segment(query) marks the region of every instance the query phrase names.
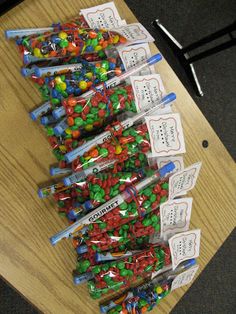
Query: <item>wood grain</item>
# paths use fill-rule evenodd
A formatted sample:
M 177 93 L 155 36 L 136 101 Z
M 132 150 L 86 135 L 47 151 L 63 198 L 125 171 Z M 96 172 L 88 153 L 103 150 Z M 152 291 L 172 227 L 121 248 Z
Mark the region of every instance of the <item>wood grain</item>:
M 48 238 L 57 231 L 65 226 L 65 222 L 59 218 L 52 200 L 39 200 L 37 193 L 37 185 L 50 179 L 48 172 L 49 165 L 55 162 L 44 134 L 40 127 L 29 119 L 28 112 L 39 104 L 40 98 L 37 90 L 29 80 L 22 78 L 19 71 L 21 62 L 13 42 L 6 42 L 2 32 L 0 43 L 1 74 L 0 81 L 0 120 L 1 135 L 0 148 L 1 154 L 0 158 L 1 184 L 0 188 L 1 208 L 0 216 L 1 220 L 0 228 L 1 232 L 0 245 L 0 273 L 9 282 L 32 303 L 42 311 L 46 313 L 74 313 L 87 314 L 98 313 L 98 303 L 90 299 L 85 285 L 78 287 L 72 285 L 71 271 L 75 264 L 75 254 L 69 241 L 60 244 L 53 249 L 49 243 Z M 235 164 L 222 144 L 179 80 L 164 59 L 156 68 L 162 77 L 167 90 L 176 92 L 177 98 L 175 109 L 181 113 L 185 133 L 187 152 L 185 159 L 186 166 L 201 159 L 203 163 L 198 184 L 191 194 L 194 198 L 192 220 L 192 228 L 202 228 L 201 255 L 198 262 L 202 271 L 209 261 L 235 226 L 236 180 L 236 169 Z M 48 26 L 51 22 L 64 21 L 78 13 L 80 9 L 105 2 L 88 0 L 83 1 L 69 0 L 65 1 L 55 0 L 25 0 L 24 2 L 0 18 L 0 25 L 1 31 L 12 28 L 37 27 Z M 183 288 L 176 291 L 168 296 L 152 313 L 169 313 L 187 289 Z M 137 21 L 134 16 L 122 0 L 115 1 L 122 18 L 126 19 L 128 23 Z M 208 149 L 203 149 L 201 145 L 203 139 L 210 141 Z M 157 53 L 157 48 L 152 44 L 152 51 Z

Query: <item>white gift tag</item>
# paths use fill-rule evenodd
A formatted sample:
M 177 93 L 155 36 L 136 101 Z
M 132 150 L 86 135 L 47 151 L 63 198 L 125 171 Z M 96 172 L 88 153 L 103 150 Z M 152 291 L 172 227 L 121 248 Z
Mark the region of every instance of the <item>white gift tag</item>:
M 201 166 L 201 162 L 198 162 L 172 175 L 169 180 L 169 199 L 172 199 L 178 196 L 182 195 L 191 190 L 195 186 Z
M 171 287 L 171 291 L 172 291 L 183 286 L 188 284 L 192 281 L 196 274 L 199 268 L 199 265 L 194 265 L 194 266 L 187 270 L 177 275 L 172 282 Z
M 129 24 L 125 26 L 117 27 L 119 28 L 111 29 L 116 32 L 117 32 L 127 39 L 127 45 L 137 43 L 135 44 L 142 43 L 154 42 L 154 39 L 149 32 L 145 29 L 143 25 L 139 23 L 132 23 L 134 24 Z
M 200 229 L 196 229 L 198 230 L 193 230 L 177 234 L 170 238 L 168 242 L 169 242 L 170 252 L 171 250 L 172 269 L 174 270 L 180 263 L 189 259 L 196 258 L 199 256 L 200 246 L 200 241 L 201 233 Z
M 115 2 L 109 2 L 104 4 L 93 7 L 86 9 L 81 10 L 81 12 L 89 26 L 92 28 L 116 28 L 121 26 L 124 25 L 124 20 L 121 20 L 121 18 L 114 3 Z
M 184 169 L 184 164 L 183 157 L 181 156 L 171 156 L 169 157 L 157 157 L 156 160 L 158 168 L 160 168 L 169 163 L 169 162 L 173 162 L 175 166 L 175 169 L 172 171 L 175 172 L 180 171 Z
M 173 114 L 162 115 L 154 116 L 146 116 L 145 120 L 147 124 L 148 130 L 150 136 L 150 140 L 152 152 L 152 156 L 154 157 L 167 156 L 185 153 L 185 145 L 182 126 L 179 113 L 175 113 Z
M 117 49 L 126 71 L 131 68 L 141 63 L 151 57 L 151 54 L 149 46 L 147 43 L 143 43 L 145 44 L 140 44 L 132 45 L 124 47 L 121 47 Z M 149 67 L 145 67 L 140 73 L 137 74 L 141 75 L 145 75 L 155 73 L 155 69 L 153 65 Z
M 172 200 L 164 203 L 160 205 L 160 212 L 161 234 L 161 238 L 165 239 L 166 240 L 174 234 L 180 232 L 188 231 L 190 222 L 192 205 L 192 198 L 182 198 L 180 199 Z
M 138 112 L 142 111 L 144 107 L 151 107 L 160 101 L 166 94 L 163 84 L 163 83 L 159 74 L 150 74 L 152 75 L 138 76 L 131 76 L 130 79 L 131 84 L 133 89 L 137 111 Z

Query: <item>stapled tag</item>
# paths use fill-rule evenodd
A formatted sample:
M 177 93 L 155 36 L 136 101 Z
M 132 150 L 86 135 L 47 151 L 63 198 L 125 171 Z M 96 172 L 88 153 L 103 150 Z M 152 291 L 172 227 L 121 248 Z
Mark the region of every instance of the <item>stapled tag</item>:
M 169 162 L 173 162 L 175 166 L 175 170 L 174 168 L 173 172 L 177 172 L 182 170 L 184 169 L 184 165 L 183 156 L 171 156 L 169 157 L 157 157 L 156 160 L 158 168 L 160 168 L 169 163 Z
M 109 2 L 104 4 L 93 7 L 86 9 L 82 9 L 81 12 L 89 26 L 89 27 L 94 28 L 116 28 L 121 26 L 124 25 L 124 20 L 121 20 L 121 18 L 115 5 L 114 2 Z
M 187 270 L 177 275 L 172 282 L 171 287 L 171 291 L 172 291 L 183 286 L 187 285 L 192 281 L 196 274 L 199 268 L 199 265 L 194 265 L 194 266 Z
M 166 94 L 163 84 L 163 83 L 159 74 L 150 74 L 152 75 L 138 76 L 131 76 L 130 79 L 134 94 L 136 107 L 138 112 L 143 111 L 141 110 L 148 107 L 152 107 L 156 104 L 160 102 L 160 101 Z
M 196 229 L 198 230 L 193 230 L 177 234 L 170 238 L 168 242 L 169 242 L 170 252 L 171 250 L 172 269 L 174 270 L 180 263 L 189 259 L 196 258 L 199 256 L 200 246 L 200 241 L 201 233 L 200 229 Z
M 133 44 L 152 42 L 154 42 L 154 39 L 149 32 L 145 29 L 143 25 L 139 23 L 132 23 L 134 24 L 129 24 L 125 26 L 123 26 L 113 29 L 113 31 L 117 32 L 128 40 L 126 45 Z
M 172 175 L 169 180 L 169 199 L 172 199 L 176 197 L 184 194 L 194 188 L 194 187 L 196 183 L 201 166 L 201 162 L 198 162 Z
M 174 114 L 147 116 L 145 118 L 149 133 L 152 153 L 152 157 L 157 157 L 174 155 L 178 154 L 185 153 L 185 145 L 182 126 L 179 113 L 174 113 Z
M 149 46 L 147 43 L 143 43 L 145 44 L 140 44 L 132 45 L 124 47 L 121 47 L 117 49 L 126 71 L 131 68 L 141 63 L 151 57 L 151 54 Z M 148 66 L 150 67 L 146 67 L 137 74 L 142 75 L 152 74 L 156 72 L 154 66 Z
M 165 241 L 169 238 L 174 234 L 180 232 L 188 231 L 190 222 L 192 205 L 192 198 L 180 198 L 182 199 L 178 199 L 166 202 L 160 205 L 160 214 L 161 232 L 161 236 Z

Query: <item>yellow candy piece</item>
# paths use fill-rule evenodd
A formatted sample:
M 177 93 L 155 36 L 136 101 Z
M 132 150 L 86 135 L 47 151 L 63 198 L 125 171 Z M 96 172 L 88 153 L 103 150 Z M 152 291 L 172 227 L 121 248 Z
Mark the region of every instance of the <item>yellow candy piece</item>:
M 61 82 L 59 85 L 60 87 L 63 91 L 66 90 L 67 86 L 65 82 Z
M 58 36 L 60 37 L 58 38 L 65 39 L 66 39 L 68 35 L 66 34 L 68 33 L 61 31 L 63 32 L 60 32 Z
M 122 147 L 119 145 L 118 144 L 115 148 L 115 154 L 117 154 L 117 155 L 121 153 L 122 151 Z
M 66 152 L 66 147 L 64 145 L 60 145 L 59 148 L 61 152 Z
M 91 159 L 91 156 L 88 156 L 83 158 L 87 161 Z
M 92 72 L 88 72 L 87 74 L 86 72 L 86 76 L 88 79 L 92 79 L 93 73 Z
M 69 128 L 68 127 L 65 131 L 66 134 L 71 135 L 72 134 L 72 130 Z
M 34 48 L 33 53 L 35 57 L 42 58 L 43 56 L 41 53 L 40 49 L 38 48 Z
M 102 50 L 102 46 L 98 45 L 94 48 L 95 51 L 99 51 Z
M 113 38 L 113 42 L 114 44 L 118 43 L 119 39 L 119 36 L 117 35 L 116 34 Z
M 60 76 L 56 76 L 55 79 L 56 84 L 58 84 L 62 83 L 61 77 Z
M 91 124 L 89 124 L 84 127 L 87 132 L 88 130 L 88 132 L 93 130 L 93 125 Z
M 78 87 L 79 85 L 79 88 L 83 90 L 87 88 L 87 82 L 85 81 L 80 81 Z
M 163 291 L 164 290 L 160 287 L 162 286 L 158 286 L 156 289 L 157 294 L 161 294 Z

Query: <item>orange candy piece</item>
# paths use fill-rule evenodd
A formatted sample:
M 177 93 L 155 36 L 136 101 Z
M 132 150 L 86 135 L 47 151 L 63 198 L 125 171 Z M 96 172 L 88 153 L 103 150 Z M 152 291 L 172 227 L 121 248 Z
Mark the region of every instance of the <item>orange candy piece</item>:
M 115 75 L 118 76 L 122 74 L 121 68 L 115 68 Z
M 72 137 L 74 138 L 78 138 L 80 136 L 80 132 L 77 130 L 73 130 L 72 133 Z
M 121 36 L 120 35 L 119 42 L 123 44 L 127 42 L 127 39 L 125 37 Z
M 95 31 L 91 31 L 89 32 L 89 36 L 92 40 L 93 39 L 97 38 L 97 33 Z
M 93 158 L 96 158 L 98 155 L 98 151 L 99 150 L 95 149 L 91 151 L 89 155 Z
M 77 100 L 76 99 L 72 97 L 73 98 L 69 98 L 67 101 L 67 103 L 68 105 L 73 107 L 74 106 L 77 104 Z
M 74 125 L 74 121 L 73 117 L 68 117 L 67 120 L 67 122 L 69 126 L 73 126 Z

